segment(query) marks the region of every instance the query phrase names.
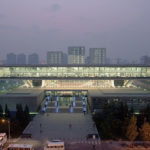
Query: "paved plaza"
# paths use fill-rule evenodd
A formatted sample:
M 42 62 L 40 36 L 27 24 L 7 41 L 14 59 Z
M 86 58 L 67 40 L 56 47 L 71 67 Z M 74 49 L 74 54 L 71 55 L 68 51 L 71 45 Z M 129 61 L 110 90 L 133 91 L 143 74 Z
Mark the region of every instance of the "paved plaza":
M 39 114 L 34 117 L 33 121 L 30 122 L 30 123 L 24 131 L 24 133 L 31 133 L 33 139 L 42 140 L 47 140 L 58 139 L 75 141 L 86 140 L 87 135 L 90 134 L 98 134 L 97 130 L 92 119 L 91 115 L 87 114 L 85 115 L 82 113 L 46 113 L 42 114 Z

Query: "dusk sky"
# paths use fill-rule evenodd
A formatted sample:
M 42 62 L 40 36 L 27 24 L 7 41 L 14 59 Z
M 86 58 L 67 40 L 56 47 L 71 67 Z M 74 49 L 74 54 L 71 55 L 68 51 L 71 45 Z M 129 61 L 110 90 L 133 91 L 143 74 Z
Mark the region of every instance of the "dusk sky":
M 5 59 L 6 53 L 13 52 L 17 54 L 22 53 L 29 54 L 33 52 L 37 52 L 43 60 L 46 56 L 46 52 L 52 50 L 61 50 L 67 53 L 67 46 L 85 46 L 88 53 L 90 47 L 106 47 L 108 57 L 116 58 L 119 57 L 125 59 L 139 59 L 143 55 L 150 55 L 150 0 L 0 0 L 0 59 Z

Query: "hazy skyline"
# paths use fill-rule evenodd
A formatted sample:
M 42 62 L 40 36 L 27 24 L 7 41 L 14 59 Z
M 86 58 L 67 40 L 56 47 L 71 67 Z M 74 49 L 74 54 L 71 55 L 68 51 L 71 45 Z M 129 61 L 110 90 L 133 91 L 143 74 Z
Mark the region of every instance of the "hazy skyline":
M 150 5 L 150 0 L 123 0 L 125 1 L 117 0 L 44 0 L 12 0 L 14 1 L 6 0 L 1 0 L 0 3 L 0 59 L 5 59 L 6 53 L 14 52 L 15 53 L 21 53 L 30 54 L 34 52 L 38 53 L 42 59 L 46 58 L 46 52 L 52 50 L 58 50 L 67 52 L 67 46 L 85 46 L 88 53 L 90 47 L 106 47 L 108 57 L 114 58 L 119 57 L 123 59 L 137 59 L 143 55 L 150 55 L 150 21 L 149 17 L 150 11 L 149 7 Z

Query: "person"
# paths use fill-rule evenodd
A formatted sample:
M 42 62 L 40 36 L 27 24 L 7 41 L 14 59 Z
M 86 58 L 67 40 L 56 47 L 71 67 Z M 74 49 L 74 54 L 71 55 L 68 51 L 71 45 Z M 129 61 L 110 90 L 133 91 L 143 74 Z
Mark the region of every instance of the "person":
M 86 111 L 86 107 L 83 107 L 83 112 L 85 116 Z
M 40 133 L 41 135 L 42 131 L 40 128 Z
M 69 126 L 70 130 L 72 128 L 72 124 L 70 122 Z
M 43 111 L 45 114 L 46 110 L 46 107 L 43 107 L 42 109 L 42 113 Z
M 95 148 L 95 144 L 93 144 L 93 150 L 95 150 L 96 146 Z

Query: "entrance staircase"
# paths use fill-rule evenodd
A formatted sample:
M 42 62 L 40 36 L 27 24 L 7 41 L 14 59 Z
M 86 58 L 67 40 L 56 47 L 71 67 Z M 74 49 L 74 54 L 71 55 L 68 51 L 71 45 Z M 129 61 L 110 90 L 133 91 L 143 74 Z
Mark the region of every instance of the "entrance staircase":
M 62 101 L 58 100 L 61 98 L 57 96 L 58 97 L 54 97 L 48 96 L 44 99 L 43 105 L 42 103 L 42 112 L 53 113 L 80 113 L 84 112 L 87 113 L 87 101 L 86 97 L 78 97 L 74 96 L 70 99 L 72 100 L 67 103 L 63 103 L 62 105 Z

